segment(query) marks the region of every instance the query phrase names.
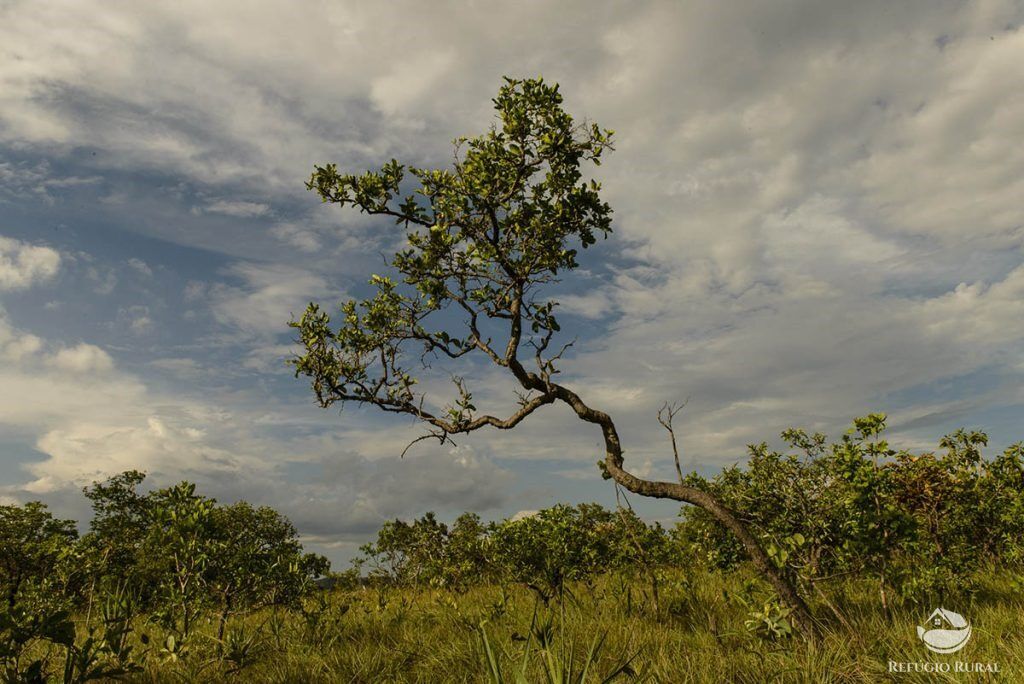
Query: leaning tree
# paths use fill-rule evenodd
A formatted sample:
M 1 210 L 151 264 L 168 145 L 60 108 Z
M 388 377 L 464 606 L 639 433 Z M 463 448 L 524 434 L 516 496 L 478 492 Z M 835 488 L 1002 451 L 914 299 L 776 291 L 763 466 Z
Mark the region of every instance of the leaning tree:
M 316 167 L 307 187 L 328 202 L 393 219 L 406 230 L 406 245 L 390 262 L 399 279 L 373 275 L 374 296 L 343 304 L 337 324 L 316 304 L 310 304 L 300 319 L 291 323 L 299 332 L 304 353 L 292 360 L 297 374 L 309 377 L 320 406 L 354 401 L 419 419 L 429 431 L 418 439 L 436 438 L 444 444 L 451 436 L 487 428 L 513 429 L 536 411 L 560 401 L 569 406 L 580 420 L 597 425 L 602 431 L 606 454 L 598 464 L 604 477 L 639 495 L 677 500 L 702 507 L 736 535 L 753 562 L 792 611 L 797 628 L 808 637 L 816 632 L 810 612 L 789 578 L 769 558 L 756 537 L 734 513 L 706 491 L 678 482 L 644 480 L 625 469 L 621 442 L 611 417 L 556 380 L 559 361 L 568 345 L 557 345 L 556 302 L 544 295 L 544 287 L 578 266 L 577 251 L 611 232 L 611 207 L 599 197 L 600 184 L 581 175 L 582 163 L 600 164 L 601 155 L 611 149 L 612 131 L 576 122 L 563 108 L 558 86 L 535 79 L 507 79 L 493 102 L 498 121 L 483 136 L 456 139 L 453 165 L 448 169 L 406 168 L 394 160 L 361 175 L 341 174 L 334 163 Z M 454 377 L 453 401 L 442 409 L 431 410 L 412 371 L 433 357 L 456 359 L 479 354 L 509 373 L 519 388 L 518 408 L 503 418 L 478 411 L 463 378 Z

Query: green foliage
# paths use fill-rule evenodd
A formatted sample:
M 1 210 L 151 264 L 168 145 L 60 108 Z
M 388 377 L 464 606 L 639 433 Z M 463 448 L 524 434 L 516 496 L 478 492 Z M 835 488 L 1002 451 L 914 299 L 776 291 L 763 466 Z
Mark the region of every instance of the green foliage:
M 214 501 L 195 494 L 195 484 L 183 482 L 178 485 L 154 493 L 147 539 L 144 547 L 148 553 L 158 553 L 164 564 L 160 577 L 160 619 L 167 628 L 179 629 L 183 640 L 189 636 L 194 620 L 204 608 L 209 596 L 207 585 L 211 575 L 210 568 L 212 557 L 215 552 L 213 523 Z
M 630 554 L 628 530 L 615 513 L 594 504 L 582 504 L 576 507 L 557 505 L 518 520 L 508 521 L 495 527 L 489 538 L 495 560 L 506 579 L 522 583 L 534 589 L 545 602 L 561 594 L 566 582 L 588 579 L 599 573 L 618 569 Z
M 152 497 L 139 494 L 136 490 L 146 477 L 143 472 L 131 470 L 121 473 L 83 490 L 85 497 L 91 501 L 93 515 L 89 530 L 82 538 L 84 560 L 91 565 L 90 575 L 94 578 L 102 578 L 112 587 L 130 586 L 139 593 L 143 600 L 148 598 L 151 588 L 157 585 L 158 569 L 143 548 L 148 535 L 154 501 Z
M 21 599 L 42 600 L 55 591 L 55 579 L 72 571 L 72 562 L 77 534 L 73 521 L 54 518 L 45 505 L 38 502 L 30 502 L 24 506 L 0 505 L 0 591 L 8 609 L 13 608 Z
M 73 521 L 55 519 L 41 503 L 0 507 L 0 585 L 5 600 L 0 605 L 0 666 L 7 681 L 39 681 L 58 675 L 65 683 L 120 678 L 141 669 L 150 635 L 136 634 L 134 622 L 141 613 L 166 632 L 158 653 L 168 663 L 186 659 L 193 648 L 191 637 L 203 618 L 216 611 L 218 630 L 215 641 L 224 647 L 219 656 L 238 670 L 246 666 L 254 652 L 248 634 L 226 629 L 228 619 L 271 605 L 297 607 L 312 588 L 311 581 L 330 570 L 325 558 L 303 552 L 294 526 L 276 511 L 240 502 L 226 507 L 196 492 L 195 485 L 187 482 L 142 494 L 137 491 L 145 475 L 131 470 L 85 490 L 95 512 L 89 531 L 79 540 Z
M 955 598 L 971 592 L 976 569 L 995 563 L 1019 567 L 1023 484 L 1020 444 L 989 462 L 982 457 L 981 448 L 987 444 L 985 433 L 960 430 L 940 440 L 944 453 L 913 453 L 892 449 L 884 437 L 886 415 L 874 414 L 855 420 L 852 430 L 830 446 L 824 436 L 794 429 L 784 432 L 782 438 L 799 453 L 785 454 L 769 450 L 766 444 L 752 445 L 748 462 L 700 483 L 743 517 L 763 540 L 771 558 L 806 583 L 852 573 L 875 578 L 885 608 L 897 597 L 916 603 Z M 699 549 L 713 566 L 735 569 L 743 558 L 742 550 L 714 520 L 698 509 L 686 508 L 675 535 L 684 543 Z
M 1016 444 L 994 458 L 985 458 L 986 435 L 962 429 L 942 439 L 936 452 L 916 453 L 894 449 L 885 439 L 885 415 L 873 414 L 835 442 L 794 428 L 782 434 L 791 454 L 752 445 L 749 460 L 701 484 L 741 515 L 767 547 L 771 561 L 802 583 L 828 627 L 823 642 L 812 645 L 793 639 L 793 614 L 767 585 L 754 579 L 733 539 L 699 509 L 684 508 L 681 522 L 670 532 L 623 509 L 609 510 L 595 504 L 558 505 L 515 520 L 487 522 L 468 512 L 447 525 L 431 513 L 411 522 L 389 521 L 333 590 L 314 590 L 310 580 L 328 573 L 326 560 L 303 552 L 293 525 L 270 508 L 219 504 L 186 483 L 143 493 L 141 473 L 126 473 L 86 490 L 97 516 L 80 540 L 71 521 L 55 519 L 42 503 L 0 507 L 0 558 L 6 601 L 0 604 L 0 682 L 105 681 L 116 679 L 219 681 L 242 676 L 247 681 L 450 681 L 517 682 L 652 681 L 764 681 L 784 671 L 811 681 L 880 681 L 887 659 L 906 660 L 920 649 L 914 627 L 934 605 L 955 603 L 980 628 L 964 658 L 1005 662 L 1008 672 L 1024 668 L 1024 656 L 1011 636 L 1019 625 L 1024 540 L 1024 445 Z
M 522 654 L 508 675 L 503 666 L 503 661 L 510 658 L 506 652 L 499 655 L 491 645 L 486 628 L 486 621 L 481 623 L 478 628 L 489 681 L 493 684 L 525 684 L 531 681 L 527 676 L 533 655 L 539 661 L 545 684 L 584 684 L 594 681 L 606 684 L 627 677 L 635 681 L 642 681 L 646 678 L 638 675 L 631 665 L 637 656 L 626 657 L 614 665 L 605 674 L 598 674 L 600 656 L 607 637 L 607 632 L 594 636 L 580 659 L 578 652 L 576 635 L 567 635 L 564 618 L 555 626 L 554 616 L 549 615 L 539 623 L 535 610 Z M 535 641 L 538 646 L 535 653 L 530 647 Z
M 542 350 L 560 327 L 554 314 L 555 302 L 541 298 L 537 287 L 578 266 L 577 247 L 588 247 L 611 230 L 611 208 L 599 198 L 599 183 L 582 178 L 581 163 L 599 164 L 603 153 L 611 148 L 612 132 L 596 125 L 577 123 L 563 108 L 559 87 L 537 79 L 506 79 L 493 103 L 497 121 L 484 135 L 455 140 L 455 159 L 452 169 L 407 168 L 393 159 L 378 170 L 357 175 L 340 172 L 334 163 L 316 167 L 307 186 L 325 201 L 393 219 L 406 230 L 406 245 L 391 261 L 399 280 L 375 274 L 369 281 L 376 291 L 371 298 L 343 303 L 338 325 L 315 303 L 292 326 L 297 329 L 305 353 L 294 361 L 297 375 L 307 375 L 322 406 L 339 401 L 369 402 L 387 410 L 412 414 L 449 433 L 475 429 L 472 396 L 460 378 L 455 378 L 458 397 L 438 417 L 427 413 L 419 400 L 407 357 L 411 343 L 413 354 L 430 353 L 456 358 L 477 350 L 496 360 L 507 351 L 490 347 L 487 322 L 510 322 L 517 347 L 521 332 L 535 336 Z M 433 315 L 450 307 L 469 318 L 466 325 L 450 330 L 451 317 Z M 540 361 L 542 373 L 554 372 L 550 359 Z
M 676 556 L 668 534 L 659 526 L 648 526 L 631 511 L 610 511 L 596 504 L 581 504 L 577 506 L 558 505 L 518 519 L 483 525 L 477 515 L 467 513 L 459 517 L 450 529 L 430 513 L 410 523 L 397 520 L 385 524 L 378 533 L 377 541 L 361 547 L 365 557 L 359 561 L 371 567 L 371 576 L 397 585 L 425 585 L 460 588 L 483 581 L 502 583 L 514 582 L 529 587 L 546 603 L 561 595 L 567 582 L 588 581 L 600 574 L 613 571 L 634 572 L 642 568 L 644 572 L 669 564 Z
M 45 604 L 26 606 L 18 604 L 11 608 L 0 611 L 0 666 L 5 682 L 48 682 L 48 676 L 59 669 L 61 680 L 67 684 L 114 679 L 142 670 L 133 657 L 130 639 L 133 631 L 121 597 L 113 597 L 105 608 L 100 628 L 89 627 L 84 639 L 77 638 L 75 622 L 68 610 L 56 610 Z
M 399 520 L 385 523 L 379 532 L 376 543 L 364 545 L 361 549 L 372 563 L 374 574 L 401 584 L 416 584 L 439 583 L 446 581 L 444 560 L 448 531 L 445 525 L 437 521 L 433 513 L 429 513 L 410 524 Z
M 741 606 L 747 611 L 747 617 L 744 621 L 744 626 L 748 632 L 770 641 L 786 639 L 793 635 L 793 628 L 789 617 L 792 611 L 781 604 L 775 595 L 765 595 L 756 582 L 748 580 L 743 582 L 738 591 L 723 591 L 724 598 Z

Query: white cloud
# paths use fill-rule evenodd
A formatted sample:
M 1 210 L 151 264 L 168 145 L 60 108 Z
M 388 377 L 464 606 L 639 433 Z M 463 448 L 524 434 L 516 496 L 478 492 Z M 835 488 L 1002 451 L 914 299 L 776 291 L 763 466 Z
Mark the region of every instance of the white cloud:
M 122 413 L 127 418 L 145 403 L 143 386 L 137 379 L 117 372 L 109 354 L 95 345 L 85 343 L 50 351 L 53 345 L 30 333 L 15 328 L 0 316 L 0 353 L 14 363 L 0 364 L 0 384 L 5 389 L 0 395 L 0 428 L 35 430 L 65 420 L 106 422 L 112 413 Z
M 82 343 L 75 346 L 58 351 L 53 358 L 53 362 L 56 367 L 62 370 L 74 373 L 102 373 L 113 369 L 113 361 L 107 352 L 91 344 Z
M 317 231 L 305 225 L 299 225 L 292 223 L 279 223 L 270 230 L 271 235 L 288 244 L 304 252 L 312 253 L 321 249 L 323 244 Z
M 39 337 L 14 329 L 8 322 L 4 311 L 0 308 L 0 357 L 8 362 L 15 362 L 25 357 L 31 356 L 41 349 L 42 341 Z
M 203 378 L 209 371 L 202 366 L 199 362 L 191 358 L 162 358 L 151 361 L 149 365 L 166 372 L 180 379 L 188 381 L 192 381 Z
M 131 258 L 127 260 L 128 266 L 140 274 L 146 277 L 151 277 L 153 274 L 152 268 L 143 260 L 136 258 Z
M 86 422 L 73 423 L 49 430 L 38 439 L 35 447 L 48 456 L 45 460 L 29 465 L 28 470 L 35 478 L 23 489 L 34 494 L 57 491 L 72 486 L 82 486 L 125 470 L 138 469 L 154 472 L 161 481 L 180 473 L 199 472 L 207 475 L 212 472 L 233 473 L 240 468 L 242 459 L 229 451 L 204 444 L 200 430 L 170 423 L 164 418 L 154 415 L 141 420 L 121 421 L 116 423 Z
M 10 238 L 0 236 L 0 290 L 23 290 L 37 283 L 53 279 L 59 271 L 61 260 L 60 253 L 49 247 L 33 245 Z
M 131 320 L 130 327 L 131 331 L 136 334 L 145 334 L 151 331 L 154 325 L 152 319 L 147 316 L 140 316 Z
M 243 201 L 223 200 L 219 200 L 206 205 L 204 211 L 212 213 L 216 213 L 241 218 L 250 218 L 263 216 L 269 213 L 270 209 L 268 204 Z
M 570 294 L 560 295 L 555 298 L 559 303 L 559 308 L 556 313 L 564 312 L 590 319 L 598 319 L 609 315 L 614 312 L 610 309 L 612 301 L 607 291 L 603 289 L 598 289 L 583 295 Z
M 946 44 L 936 73 L 942 80 L 928 84 L 941 88 L 921 96 L 919 107 L 895 117 L 890 125 L 878 131 L 876 150 L 855 169 L 863 175 L 865 190 L 893 228 L 936 236 L 947 242 L 988 239 L 999 245 L 1019 245 L 1024 233 L 1024 208 L 1019 198 L 1024 195 L 1024 149 L 1007 142 L 1024 137 L 1024 91 L 1008 86 L 1019 78 L 1019 65 L 1024 59 L 1024 30 L 1005 31 L 983 26 Z
M 104 295 L 108 295 L 112 293 L 118 284 L 118 278 L 113 269 L 94 266 L 88 266 L 86 270 L 86 277 L 94 283 L 93 289 L 97 294 Z
M 293 317 L 301 315 L 309 302 L 324 297 L 329 293 L 336 298 L 341 295 L 331 291 L 324 277 L 299 268 L 275 264 L 238 263 L 228 268 L 226 274 L 243 281 L 242 286 L 214 285 L 210 292 L 210 304 L 217 320 L 237 332 L 260 337 L 272 337 L 288 332 L 287 324 Z
M 118 312 L 118 317 L 127 327 L 129 331 L 135 335 L 144 335 L 152 332 L 155 326 L 155 322 L 149 307 L 144 305 L 134 305 L 120 308 Z
M 417 56 L 410 61 L 393 63 L 390 72 L 374 80 L 370 86 L 370 96 L 374 103 L 385 113 L 391 115 L 401 112 L 437 87 L 439 81 L 450 71 L 456 62 L 455 51 L 449 48 L 441 52 Z
M 92 185 L 101 182 L 100 176 L 83 177 L 71 175 L 58 175 L 53 172 L 49 163 L 44 160 L 34 164 L 6 162 L 0 162 L 0 202 L 7 198 L 37 200 L 46 205 L 54 205 L 61 193 L 68 190 Z

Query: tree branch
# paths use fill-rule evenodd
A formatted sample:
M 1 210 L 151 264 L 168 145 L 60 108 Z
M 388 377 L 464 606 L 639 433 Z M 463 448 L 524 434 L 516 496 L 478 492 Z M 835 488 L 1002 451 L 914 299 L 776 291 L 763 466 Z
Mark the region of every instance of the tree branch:
M 669 432 L 673 453 L 675 467 L 680 484 L 684 483 L 684 479 L 680 464 L 679 452 L 673 425 L 673 420 L 676 414 L 680 412 L 689 402 L 689 397 L 680 405 L 673 404 L 670 406 L 666 401 L 658 412 L 657 418 L 660 424 Z

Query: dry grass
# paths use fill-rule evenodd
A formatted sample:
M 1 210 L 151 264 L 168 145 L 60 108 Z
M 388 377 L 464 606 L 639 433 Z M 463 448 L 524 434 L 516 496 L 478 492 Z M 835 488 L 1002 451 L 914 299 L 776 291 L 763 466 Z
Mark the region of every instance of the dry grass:
M 531 592 L 520 588 L 480 587 L 463 592 L 395 589 L 334 592 L 308 604 L 305 613 L 264 611 L 231 624 L 236 643 L 250 648 L 234 665 L 218 657 L 211 624 L 193 638 L 183 659 L 169 663 L 151 643 L 145 671 L 134 681 L 359 682 L 493 682 L 480 629 L 483 624 L 498 667 L 510 683 L 526 658 L 526 682 L 547 682 L 545 655 L 530 626 L 551 622 L 549 651 L 564 664 L 571 658 L 581 670 L 596 639 L 604 638 L 586 681 L 598 681 L 628 660 L 636 673 L 614 681 L 697 682 L 847 682 L 1024 681 L 1023 598 L 1015 586 L 992 575 L 971 601 L 950 607 L 971 619 L 975 633 L 963 651 L 946 657 L 929 653 L 917 638 L 916 627 L 934 606 L 902 606 L 895 610 L 890 623 L 884 616 L 870 587 L 850 583 L 833 589 L 833 597 L 853 627 L 853 633 L 833 626 L 816 645 L 793 639 L 770 640 L 750 632 L 745 625 L 749 610 L 732 596 L 742 593 L 744 577 L 703 574 L 690 578 L 675 575 L 662 584 L 657 611 L 645 584 L 606 577 L 592 586 L 576 586 L 560 605 L 538 606 Z M 889 674 L 888 660 L 927 662 L 998 662 L 1000 675 Z M 139 624 L 140 632 L 155 630 Z

